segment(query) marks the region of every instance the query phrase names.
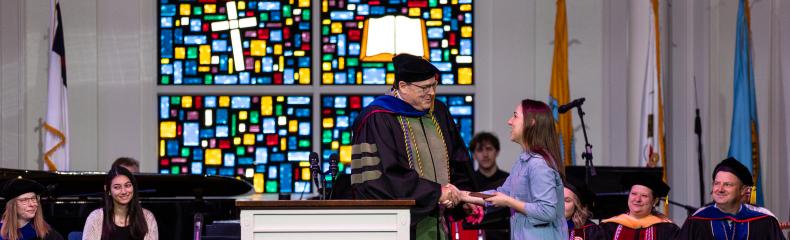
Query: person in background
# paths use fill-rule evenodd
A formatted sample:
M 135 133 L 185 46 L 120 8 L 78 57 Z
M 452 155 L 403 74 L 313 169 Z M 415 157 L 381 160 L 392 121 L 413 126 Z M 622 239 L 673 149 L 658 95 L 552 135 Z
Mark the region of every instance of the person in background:
M 627 204 L 629 210 L 628 212 L 602 221 L 601 227 L 611 239 L 616 240 L 626 239 L 649 240 L 655 239 L 657 240 L 674 239 L 679 229 L 670 219 L 655 210 L 661 199 L 667 196 L 671 188 L 658 177 L 652 175 L 633 178 L 624 179 L 623 185 L 630 187 Z
M 500 149 L 500 143 L 497 137 L 491 133 L 487 132 L 479 132 L 470 140 L 470 148 L 473 157 L 477 163 L 478 167 L 474 175 L 480 190 L 488 190 L 495 189 L 504 183 L 509 174 L 505 171 L 498 168 L 497 159 Z M 485 215 L 479 226 L 484 232 L 486 239 L 507 239 L 510 235 L 510 226 L 509 224 L 510 210 L 504 207 L 492 207 L 486 210 Z
M 83 240 L 122 240 L 126 239 L 139 240 L 158 240 L 158 228 L 156 220 L 153 214 L 140 206 L 138 191 L 139 187 L 134 177 L 130 171 L 123 167 L 117 167 L 111 169 L 106 175 L 104 187 L 104 204 L 102 208 L 97 209 L 90 213 L 86 221 L 83 232 Z
M 681 240 L 690 239 L 700 240 L 715 239 L 734 239 L 738 240 L 765 239 L 771 240 L 778 239 L 785 239 L 776 218 L 770 215 L 749 209 L 747 205 L 743 203 L 743 196 L 747 194 L 754 182 L 751 174 L 745 166 L 735 159 L 730 157 L 720 162 L 714 169 L 712 176 L 713 180 L 712 197 L 715 203 L 701 208 L 691 216 L 687 218 L 677 238 Z
M 111 167 L 111 168 L 115 168 L 120 166 L 125 168 L 134 174 L 140 173 L 140 166 L 139 161 L 133 158 L 127 157 L 120 157 L 114 161 Z
M 509 174 L 505 171 L 498 168 L 497 159 L 500 149 L 500 144 L 498 138 L 490 132 L 479 132 L 470 140 L 470 148 L 473 158 L 478 164 L 478 168 L 475 172 L 475 178 L 481 190 L 487 190 L 494 189 L 502 185 Z
M 40 194 L 44 192 L 45 188 L 40 184 L 32 180 L 17 178 L 7 180 L 2 189 L 1 196 L 7 201 L 0 226 L 0 240 L 24 240 L 33 239 L 56 240 L 61 240 L 64 238 L 43 219 L 43 215 L 39 200 Z
M 564 190 L 565 217 L 567 221 L 569 232 L 569 239 L 578 240 L 600 240 L 609 239 L 605 232 L 596 224 L 590 221 L 592 214 L 589 207 L 591 206 L 595 196 L 585 185 L 579 184 L 574 185 L 566 182 Z
M 519 144 L 522 148 L 522 152 L 513 166 L 505 183 L 495 190 L 483 192 L 494 196 L 476 196 L 466 191 L 462 191 L 462 201 L 486 206 L 509 207 L 513 213 L 510 219 L 511 239 L 527 240 L 532 239 L 568 239 L 568 228 L 564 217 L 563 190 L 564 168 L 559 153 L 559 141 L 551 110 L 545 103 L 529 99 L 523 99 L 516 107 L 512 117 L 507 121 L 511 128 L 511 140 Z

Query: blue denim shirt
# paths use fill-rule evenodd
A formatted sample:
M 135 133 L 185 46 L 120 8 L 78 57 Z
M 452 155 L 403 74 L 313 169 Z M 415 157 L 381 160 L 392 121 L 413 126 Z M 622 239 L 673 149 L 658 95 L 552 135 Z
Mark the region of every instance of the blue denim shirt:
M 525 203 L 525 210 L 526 214 L 516 211 L 510 219 L 511 231 L 511 239 L 568 239 L 567 224 L 564 217 L 564 196 L 562 179 L 558 172 L 549 167 L 542 156 L 532 152 L 521 152 L 519 159 L 513 166 L 508 177 L 503 185 L 496 190 Z

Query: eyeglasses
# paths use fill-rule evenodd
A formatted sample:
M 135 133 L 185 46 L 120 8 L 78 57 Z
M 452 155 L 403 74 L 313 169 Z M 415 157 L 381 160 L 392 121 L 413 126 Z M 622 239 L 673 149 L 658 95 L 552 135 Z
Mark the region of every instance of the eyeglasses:
M 439 84 L 440 83 L 436 82 L 432 84 L 423 86 L 424 85 L 412 84 L 414 83 L 405 82 L 408 84 L 420 88 L 423 93 L 427 93 L 431 91 L 429 90 L 433 90 L 435 92 Z
M 36 196 L 34 197 L 22 198 L 18 198 L 16 201 L 21 204 L 26 205 L 31 205 L 35 203 L 38 203 L 38 197 Z

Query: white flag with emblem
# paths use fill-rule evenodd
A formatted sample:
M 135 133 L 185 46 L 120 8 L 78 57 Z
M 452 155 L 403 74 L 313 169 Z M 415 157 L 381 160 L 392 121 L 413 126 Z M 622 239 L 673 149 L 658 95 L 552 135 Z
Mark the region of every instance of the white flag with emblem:
M 649 24 L 649 32 L 647 52 L 645 61 L 646 67 L 645 69 L 640 127 L 640 166 L 659 167 L 663 167 L 665 163 L 664 129 L 663 102 L 661 86 L 660 53 L 660 36 L 658 31 L 657 10 L 657 0 L 652 0 L 652 5 Z
M 50 33 L 50 54 L 48 80 L 48 94 L 46 120 L 44 127 L 44 153 L 45 169 L 51 171 L 58 171 L 69 170 L 69 155 L 67 138 L 68 134 L 68 122 L 66 77 L 64 39 L 61 18 L 61 13 L 59 4 L 57 0 L 51 0 Z

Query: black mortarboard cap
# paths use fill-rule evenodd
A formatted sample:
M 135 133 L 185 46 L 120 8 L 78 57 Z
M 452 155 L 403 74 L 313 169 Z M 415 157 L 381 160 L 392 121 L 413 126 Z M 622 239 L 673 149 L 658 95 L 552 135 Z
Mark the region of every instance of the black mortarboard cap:
M 42 185 L 35 181 L 26 179 L 19 178 L 15 178 L 6 181 L 3 186 L 1 195 L 4 199 L 9 200 L 15 198 L 20 195 L 31 192 L 35 193 L 40 195 L 46 189 Z
M 641 185 L 646 187 L 652 190 L 654 197 L 659 198 L 667 196 L 671 188 L 660 178 L 652 175 L 646 175 L 648 176 L 643 176 L 627 178 L 623 179 L 623 185 L 629 189 L 634 185 Z
M 716 174 L 720 171 L 730 172 L 740 179 L 743 184 L 749 186 L 753 186 L 754 184 L 752 176 L 748 168 L 741 163 L 733 157 L 729 157 L 718 164 L 716 166 L 713 173 L 712 178 L 715 179 Z
M 435 76 L 439 71 L 436 67 L 424 58 L 408 54 L 399 54 L 392 58 L 395 72 L 395 80 L 396 85 L 399 81 L 414 82 L 423 81 Z
M 569 182 L 565 184 L 565 187 L 572 191 L 577 197 L 583 206 L 584 205 L 590 207 L 595 197 L 595 194 L 589 190 L 589 188 L 584 184 L 583 183 L 579 184 L 573 184 Z

